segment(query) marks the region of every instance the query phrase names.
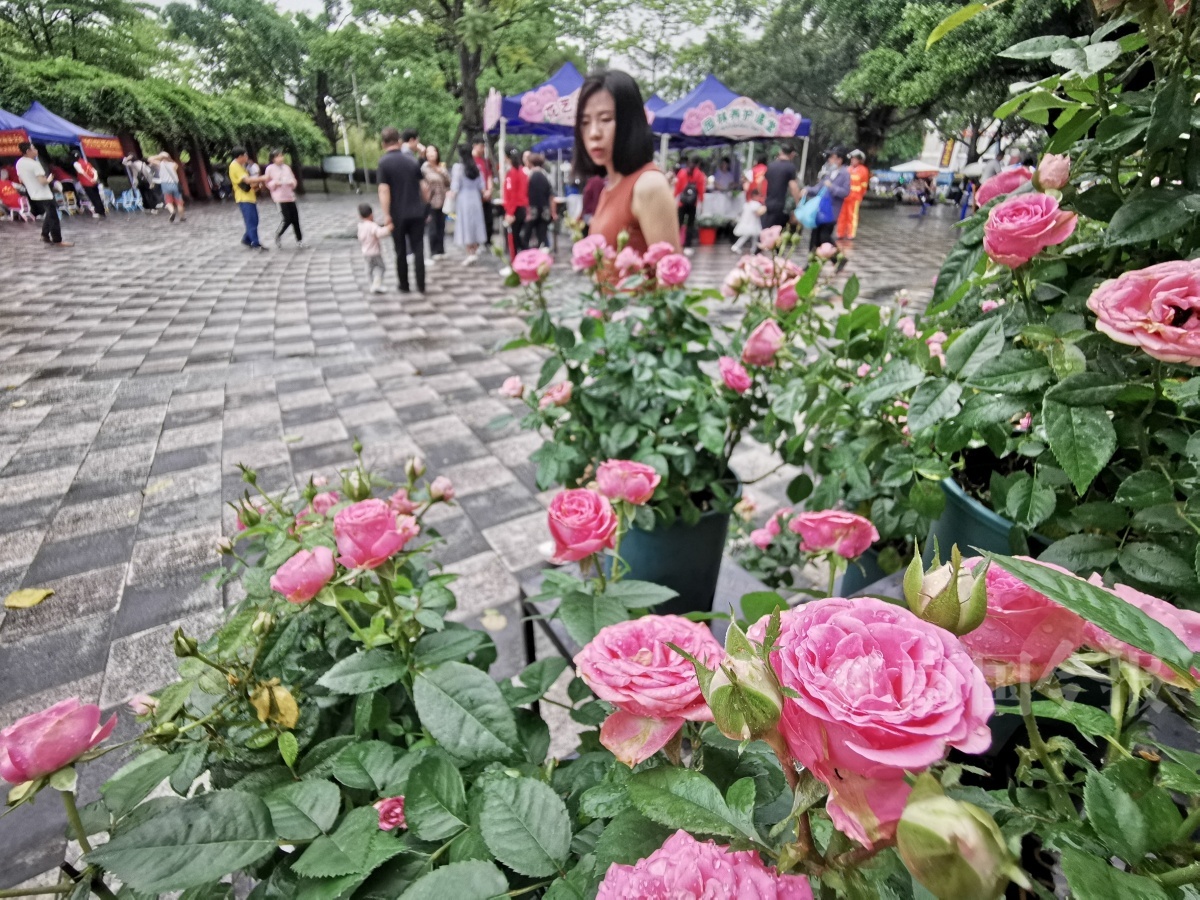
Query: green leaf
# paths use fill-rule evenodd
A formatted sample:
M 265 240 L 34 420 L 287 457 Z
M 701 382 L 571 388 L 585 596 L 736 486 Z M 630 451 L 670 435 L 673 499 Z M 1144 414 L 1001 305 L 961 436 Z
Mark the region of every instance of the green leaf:
M 1150 848 L 1149 826 L 1141 809 L 1135 800 L 1122 786 L 1099 770 L 1089 773 L 1084 790 L 1085 809 L 1089 823 L 1097 834 L 1106 844 L 1128 863 L 1139 863 Z
M 813 482 L 811 477 L 804 473 L 800 473 L 791 480 L 788 485 L 786 491 L 788 499 L 791 503 L 796 504 L 801 503 L 811 495 L 813 490 Z
M 472 666 L 456 662 L 447 662 L 418 676 L 415 681 L 414 700 L 421 722 L 434 738 L 452 755 L 464 762 L 511 759 L 519 744 L 515 720 L 498 687 L 487 674 Z
M 1006 500 L 1006 513 L 1017 524 L 1027 530 L 1032 530 L 1052 514 L 1056 505 L 1056 495 L 1053 489 L 1032 478 L 1026 478 L 1011 487 Z
M 1010 422 L 1014 417 L 1030 410 L 1029 401 L 1022 396 L 1009 396 L 1001 394 L 979 393 L 967 399 L 955 421 L 966 428 L 980 429 L 986 426 Z
M 299 747 L 297 737 L 291 732 L 283 732 L 279 736 L 277 741 L 281 756 L 286 765 L 290 768 L 294 766 L 299 753 Z
M 962 378 L 968 378 L 975 373 L 986 363 L 999 356 L 1004 349 L 1004 335 L 1003 320 L 996 316 L 976 323 L 956 338 L 946 349 L 947 365 L 950 372 Z
M 438 868 L 419 879 L 400 895 L 399 900 L 485 900 L 505 894 L 508 889 L 507 879 L 492 862 L 473 860 L 453 863 Z
M 908 501 L 914 510 L 928 518 L 936 518 L 942 514 L 946 505 L 946 496 L 940 484 L 924 480 L 917 480 L 909 490 Z
M 684 829 L 694 833 L 720 835 L 728 837 L 757 837 L 744 831 L 744 826 L 738 823 L 715 784 L 696 770 L 668 768 L 653 769 L 635 774 L 628 785 L 630 799 L 638 811 L 648 818 L 672 829 Z
M 1180 75 L 1172 75 L 1156 86 L 1152 106 L 1145 153 L 1150 154 L 1174 147 L 1180 143 L 1180 134 L 1191 131 L 1192 91 L 1187 79 Z
M 1106 243 L 1110 246 L 1119 246 L 1172 237 L 1190 225 L 1194 217 L 1194 213 L 1185 202 L 1185 194 L 1165 188 L 1147 190 L 1127 200 L 1112 218 L 1106 233 Z
M 618 582 L 608 584 L 602 595 L 603 599 L 617 601 L 628 609 L 648 608 L 676 597 L 678 593 L 670 588 L 644 581 L 623 580 Z
M 293 871 L 306 878 L 337 878 L 352 874 L 367 875 L 387 860 L 403 852 L 404 846 L 394 835 L 379 828 L 378 813 L 369 805 L 351 810 L 332 834 L 318 836 L 292 865 Z
M 1075 900 L 1160 900 L 1169 900 L 1169 896 L 1164 889 L 1151 879 L 1118 870 L 1107 861 L 1069 847 L 1062 850 L 1062 867 Z
M 1189 562 L 1180 557 L 1165 547 L 1145 542 L 1133 542 L 1125 545 L 1119 552 L 1118 560 L 1123 570 L 1133 578 L 1144 583 L 1176 590 L 1194 589 L 1196 582 L 1196 574 Z
M 1067 473 L 1079 494 L 1083 494 L 1096 476 L 1108 462 L 1116 448 L 1116 435 L 1114 427 L 1101 406 L 1072 406 L 1047 399 L 1043 405 L 1043 424 L 1052 450 L 1062 469 Z
M 360 652 L 341 660 L 335 664 L 316 682 L 334 693 L 343 694 L 358 694 L 375 692 L 400 680 L 408 669 L 401 658 L 393 652 L 384 650 Z
M 1098 625 L 1114 637 L 1162 660 L 1184 675 L 1190 670 L 1192 654 L 1183 641 L 1167 628 L 1137 608 L 1104 589 L 1073 576 L 1066 575 L 1033 562 L 992 554 L 985 554 L 997 565 L 1039 592 L 1049 597 L 1089 621 Z
M 464 661 L 475 651 L 491 641 L 484 632 L 463 628 L 449 628 L 443 632 L 423 635 L 417 642 L 413 651 L 414 661 L 422 668 L 429 668 L 448 661 Z
M 572 834 L 570 816 L 561 798 L 546 783 L 525 777 L 499 779 L 489 782 L 480 818 L 481 831 L 488 847 L 499 861 L 520 874 L 531 876 L 546 876 L 561 871 L 569 853 Z
M 1166 476 L 1156 470 L 1142 470 L 1133 474 L 1124 480 L 1119 487 L 1114 498 L 1116 502 L 1137 510 L 1172 502 L 1175 498 L 1173 486 Z
M 216 791 L 173 804 L 146 818 L 128 830 L 118 831 L 109 842 L 88 853 L 87 861 L 120 878 L 129 888 L 150 894 L 185 889 L 215 881 L 257 861 L 275 850 L 277 843 L 266 804 L 254 795 L 232 791 Z
M 603 627 L 628 620 L 629 616 L 623 605 L 607 600 L 602 596 L 597 597 L 575 592 L 562 600 L 558 609 L 558 614 L 573 641 L 582 647 L 590 642 Z
M 946 256 L 936 280 L 928 311 L 928 315 L 935 315 L 952 307 L 965 295 L 969 281 L 983 262 L 985 253 L 980 238 L 970 242 L 964 235 Z
M 169 754 L 156 748 L 145 752 L 123 767 L 100 788 L 106 808 L 118 819 L 127 814 L 147 797 L 153 789 L 172 774 L 182 761 L 182 754 Z
M 1046 399 L 1068 405 L 1101 405 L 1113 402 L 1125 386 L 1124 382 L 1119 381 L 1111 376 L 1098 372 L 1086 372 L 1071 375 L 1049 389 L 1046 393 Z
M 522 706 L 539 700 L 553 685 L 568 665 L 568 661 L 563 657 L 554 656 L 536 661 L 519 674 L 520 685 L 504 682 L 500 684 L 501 690 L 510 706 Z
M 1078 534 L 1068 536 L 1053 543 L 1038 557 L 1039 561 L 1057 564 L 1074 572 L 1085 574 L 1092 570 L 1105 569 L 1117 560 L 1117 543 L 1115 538 L 1109 535 Z
M 635 810 L 627 809 L 617 814 L 608 825 L 598 839 L 595 850 L 597 870 L 606 872 L 612 863 L 631 865 L 648 856 L 660 847 L 675 829 L 658 824 Z
M 777 609 L 788 610 L 788 602 L 779 594 L 772 591 L 760 591 L 746 594 L 741 597 L 740 604 L 743 619 L 750 623 L 754 623 L 769 615 Z
M 1060 35 L 1049 35 L 1036 37 L 1023 41 L 1000 52 L 998 56 L 1020 60 L 1035 60 L 1049 58 L 1054 51 L 1067 47 L 1076 46 L 1074 41 L 1067 37 Z
M 270 792 L 263 798 L 268 808 L 275 832 L 280 839 L 287 841 L 301 841 L 313 839 L 332 828 L 340 809 L 341 793 L 337 786 L 326 780 L 307 780 L 301 782 L 285 785 Z
M 410 773 L 405 801 L 405 814 L 409 830 L 424 841 L 442 841 L 467 827 L 467 807 L 463 780 L 457 768 L 443 754 L 435 753 L 425 758 Z
M 1035 717 L 1065 722 L 1074 725 L 1084 736 L 1091 738 L 1109 736 L 1115 734 L 1115 722 L 1107 712 L 1082 703 L 1069 703 L 1061 704 L 1048 701 L 1035 701 L 1030 705 Z M 1021 715 L 1020 706 L 997 706 L 995 710 L 997 714 L 1008 715 Z
M 984 364 L 967 382 L 972 386 L 987 392 L 1008 394 L 1038 391 L 1052 380 L 1053 374 L 1047 363 L 1045 355 L 1039 352 L 1028 350 L 1009 350 Z
M 990 4 L 975 2 L 964 6 L 942 20 L 930 33 L 926 42 L 926 51 L 944 36 L 980 14 L 990 9 Z
M 364 790 L 375 791 L 381 790 L 386 786 L 390 772 L 396 760 L 396 750 L 389 744 L 379 741 L 364 741 L 355 743 L 342 751 L 334 762 L 332 772 L 334 778 L 348 787 Z
M 1057 341 L 1046 348 L 1046 353 L 1052 369 L 1058 378 L 1063 379 L 1083 373 L 1086 369 L 1087 361 L 1085 356 L 1079 348 L 1073 344 Z
M 853 388 L 848 394 L 848 398 L 851 402 L 865 405 L 891 399 L 919 385 L 925 378 L 924 372 L 914 364 L 905 360 L 894 360 L 885 366 L 878 376 Z
M 910 430 L 915 435 L 945 419 L 952 417 L 959 411 L 959 399 L 963 389 L 961 384 L 943 379 L 933 379 L 922 384 L 913 394 L 907 415 L 907 419 Z

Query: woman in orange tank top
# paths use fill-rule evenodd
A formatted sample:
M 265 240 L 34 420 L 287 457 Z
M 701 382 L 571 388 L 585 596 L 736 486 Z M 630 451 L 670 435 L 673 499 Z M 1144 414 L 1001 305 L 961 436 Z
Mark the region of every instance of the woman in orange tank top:
M 590 74 L 581 88 L 577 109 L 574 156 L 576 173 L 584 180 L 595 174 L 607 177 L 607 183 L 590 224 L 589 234 L 602 234 L 615 249 L 621 231 L 629 234 L 629 246 L 643 254 L 651 243 L 665 242 L 679 250 L 679 224 L 673 194 L 665 176 L 653 163 L 653 135 L 646 117 L 641 93 L 634 79 L 625 72 L 611 70 Z

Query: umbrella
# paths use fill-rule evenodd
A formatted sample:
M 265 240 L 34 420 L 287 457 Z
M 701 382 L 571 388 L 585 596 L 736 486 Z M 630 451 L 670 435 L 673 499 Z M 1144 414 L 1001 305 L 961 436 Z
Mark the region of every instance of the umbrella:
M 944 167 L 918 159 L 889 167 L 891 171 L 901 173 L 920 173 L 931 172 L 946 173 L 955 171 L 950 167 Z

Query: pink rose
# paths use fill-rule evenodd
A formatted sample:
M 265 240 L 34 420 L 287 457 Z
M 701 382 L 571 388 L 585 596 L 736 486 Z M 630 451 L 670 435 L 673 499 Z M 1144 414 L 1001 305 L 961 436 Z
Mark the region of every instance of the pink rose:
M 337 561 L 348 568 L 373 569 L 381 565 L 420 532 L 412 516 L 397 516 L 384 500 L 368 499 L 353 504 L 339 511 L 335 517 L 334 534 L 340 556 Z
M 865 377 L 871 373 L 872 367 L 870 363 L 863 363 L 857 368 L 856 373 L 858 377 Z
M 111 716 L 107 722 L 100 726 L 101 710 L 96 704 L 82 704 L 77 697 L 60 701 L 47 709 L 22 718 L 9 727 L 0 731 L 0 778 L 15 785 L 47 776 L 71 763 L 107 738 L 116 726 L 117 716 Z
M 1024 433 L 1029 431 L 1032 425 L 1032 413 L 1026 412 L 1019 421 L 1016 427 L 1016 431 Z
M 1074 613 L 994 565 L 987 570 L 987 616 L 979 627 L 963 636 L 963 642 L 993 687 L 1041 681 L 1080 647 L 1084 639 L 1084 621 Z M 963 561 L 971 571 L 982 561 L 976 558 Z M 1039 564 L 1070 575 L 1065 569 L 1046 563 Z
M 914 320 L 911 316 L 904 316 L 897 321 L 896 326 L 902 335 L 907 338 L 913 338 L 917 335 L 917 331 Z
M 1060 190 L 1068 184 L 1070 173 L 1070 159 L 1068 155 L 1062 154 L 1045 154 L 1037 168 L 1037 182 L 1041 189 Z
M 813 897 L 807 877 L 802 875 L 781 875 L 764 864 L 755 851 L 733 851 L 728 847 L 716 845 L 712 840 L 701 842 L 684 830 L 679 830 L 665 841 L 660 848 L 633 866 L 612 863 L 599 887 L 595 900 L 632 900 L 636 898 L 659 898 L 665 900 L 808 900 Z
M 401 488 L 395 492 L 389 500 L 388 504 L 392 511 L 398 515 L 410 515 L 418 508 L 418 504 L 415 503 L 410 499 L 407 488 Z
M 611 500 L 622 500 L 638 506 L 648 502 L 662 479 L 652 466 L 633 461 L 612 459 L 600 464 L 597 470 L 597 481 L 600 492 Z
M 780 287 L 776 295 L 775 305 L 780 311 L 787 312 L 793 310 L 798 301 L 795 281 L 788 281 Z
M 143 693 L 136 695 L 129 700 L 127 706 L 134 715 L 139 717 L 151 715 L 158 708 L 158 700 L 148 694 Z
M 764 229 L 760 232 L 758 243 L 759 249 L 765 251 L 771 251 L 778 243 L 782 233 L 782 226 L 772 226 Z
M 835 598 L 806 603 L 782 617 L 779 646 L 770 659 L 782 686 L 797 693 L 785 699 L 780 729 L 793 756 L 831 789 L 827 809 L 837 827 L 866 846 L 892 837 L 910 792 L 904 774 L 920 772 L 941 761 L 951 747 L 977 754 L 989 748 L 992 736 L 986 722 L 995 709 L 992 694 L 979 670 L 955 635 L 921 620 L 907 609 L 872 598 Z
M 282 565 L 270 579 L 270 585 L 273 590 L 283 595 L 289 602 L 297 604 L 304 603 L 315 597 L 334 575 L 335 568 L 332 550 L 323 546 L 317 546 L 311 551 L 301 549 Z M 389 511 L 388 515 L 394 519 Z
M 539 402 L 539 409 L 544 410 L 552 406 L 556 406 L 560 407 L 569 402 L 572 396 L 572 383 L 567 381 L 554 384 L 547 388 Z
M 1031 179 L 1032 175 L 1026 167 L 1019 167 L 1001 172 L 981 184 L 976 194 L 976 204 L 981 207 L 994 198 L 1012 192 Z
M 722 295 L 728 298 L 733 298 L 739 295 L 745 286 L 747 279 L 745 271 L 739 267 L 730 271 L 725 278 L 720 288 Z
M 1200 365 L 1200 260 L 1178 260 L 1156 264 L 1104 282 L 1091 294 L 1087 305 L 1097 316 L 1096 328 L 1118 343 L 1139 347 L 1150 356 L 1166 362 Z
M 451 501 L 455 496 L 455 490 L 450 478 L 443 476 L 438 476 L 431 483 L 429 490 L 431 500 Z
M 678 733 L 685 721 L 712 721 L 712 715 L 704 699 L 692 664 L 667 646 L 671 642 L 712 667 L 724 657 L 724 651 L 706 626 L 677 616 L 646 615 L 638 619 L 606 626 L 574 658 L 578 673 L 597 696 L 618 708 L 601 725 L 600 742 L 630 768 L 654 755 Z
M 407 828 L 404 812 L 404 806 L 405 800 L 403 796 L 399 796 L 380 800 L 373 805 L 379 815 L 379 828 L 384 831 L 389 831 L 399 828 L 403 829 Z
M 549 274 L 553 261 L 550 255 L 545 251 L 539 248 L 523 250 L 515 255 L 512 262 L 512 269 L 518 276 L 522 285 L 528 285 L 542 280 Z
M 815 252 L 818 257 L 824 260 L 829 260 L 836 256 L 837 252 L 836 246 L 829 242 L 825 242 L 818 246 Z
M 525 387 L 521 378 L 514 375 L 506 379 L 497 392 L 502 396 L 515 399 L 519 399 L 524 396 Z
M 340 495 L 335 491 L 321 492 L 313 497 L 310 507 L 312 511 L 322 516 L 326 515 L 330 510 L 340 502 Z
M 765 530 L 773 537 L 778 536 L 781 532 L 781 523 L 785 517 L 791 516 L 793 512 L 793 508 L 789 506 L 780 508 L 769 518 L 765 526 Z
M 605 237 L 600 234 L 592 234 L 574 244 L 572 248 L 572 268 L 578 272 L 593 272 L 607 256 L 613 253 L 612 249 L 608 247 Z
M 266 507 L 253 502 L 248 505 L 252 508 L 238 507 L 238 512 L 236 520 L 236 527 L 238 531 L 246 530 L 247 528 L 258 524 L 258 519 L 262 517 L 266 512 Z M 243 516 L 253 521 L 247 522 L 243 520 Z
M 864 517 L 844 511 L 834 510 L 799 513 L 788 524 L 789 529 L 802 538 L 800 548 L 802 552 L 812 553 L 833 552 L 847 559 L 855 559 L 881 538 L 874 525 Z
M 593 307 L 589 307 L 584 311 L 584 315 L 587 317 L 599 320 L 604 320 L 604 313 L 600 310 Z
M 1074 232 L 1077 221 L 1076 214 L 1060 210 L 1058 201 L 1046 194 L 1023 194 L 1005 200 L 992 209 L 985 224 L 984 250 L 994 262 L 1014 269 L 1026 263 L 1047 247 L 1061 244 Z
M 683 284 L 689 276 L 691 269 L 691 264 L 685 255 L 673 253 L 660 259 L 656 266 L 656 276 L 658 281 L 669 286 L 677 286 Z
M 1200 652 L 1200 613 L 1177 607 L 1165 601 L 1125 585 L 1118 584 L 1105 589 L 1134 606 L 1171 631 L 1194 653 Z M 1140 667 L 1154 676 L 1168 683 L 1183 686 L 1179 675 L 1165 663 L 1151 655 L 1115 638 L 1097 625 L 1089 622 L 1084 625 L 1084 642 L 1089 646 Z M 1097 573 L 1088 580 L 1093 584 L 1104 588 L 1103 581 Z M 1200 669 L 1193 667 L 1192 673 L 1200 679 Z
M 771 531 L 766 528 L 752 530 L 749 536 L 751 543 L 760 550 L 767 550 L 773 540 L 774 536 Z
M 648 266 L 654 266 L 663 258 L 676 252 L 674 247 L 670 243 L 661 241 L 650 245 L 643 257 L 643 263 Z
M 640 272 L 643 266 L 643 260 L 640 254 L 631 246 L 627 246 L 617 254 L 615 265 L 620 276 L 623 277 Z
M 584 489 L 563 490 L 553 498 L 549 507 L 548 518 L 549 529 L 555 542 L 555 552 L 552 562 L 559 563 L 578 561 L 607 548 L 612 548 L 618 524 L 617 518 L 608 499 L 595 491 Z
M 1001 303 L 995 300 L 985 300 L 980 303 L 981 312 L 985 314 L 989 313 L 1000 307 Z
M 741 357 L 742 362 L 752 365 L 763 366 L 773 366 L 775 356 L 784 345 L 785 337 L 778 324 L 773 319 L 767 319 L 758 325 L 747 339 Z
M 721 356 L 718 361 L 721 377 L 727 387 L 739 394 L 745 393 L 752 385 L 752 380 L 746 370 L 736 359 L 726 356 Z

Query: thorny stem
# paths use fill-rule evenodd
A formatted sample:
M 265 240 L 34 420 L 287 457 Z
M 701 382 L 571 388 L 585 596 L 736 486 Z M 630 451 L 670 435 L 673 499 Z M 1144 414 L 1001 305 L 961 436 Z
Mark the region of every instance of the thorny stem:
M 367 644 L 367 638 L 354 619 L 342 605 L 341 600 L 335 596 L 335 606 L 339 613 L 349 626 L 356 637 L 365 645 Z
M 1075 808 L 1065 788 L 1063 773 L 1053 759 L 1040 733 L 1032 708 L 1032 686 L 1024 682 L 1018 687 L 1021 714 L 1028 733 L 1031 748 L 1038 758 L 1049 777 L 1048 789 L 1056 810 L 1062 815 L 1073 818 L 1077 816 Z
M 1120 746 L 1121 735 L 1124 725 L 1124 720 L 1128 691 L 1128 687 L 1121 674 L 1119 661 L 1114 658 L 1110 663 L 1110 674 L 1112 686 L 1112 691 L 1110 703 L 1110 713 L 1114 721 L 1114 728 L 1113 743 L 1109 749 L 1107 762 L 1111 764 L 1117 755 L 1116 748 Z

